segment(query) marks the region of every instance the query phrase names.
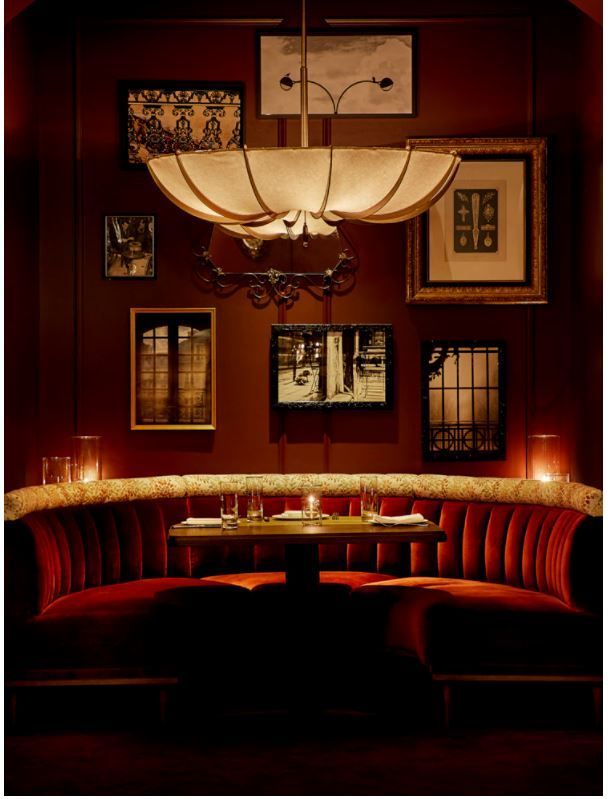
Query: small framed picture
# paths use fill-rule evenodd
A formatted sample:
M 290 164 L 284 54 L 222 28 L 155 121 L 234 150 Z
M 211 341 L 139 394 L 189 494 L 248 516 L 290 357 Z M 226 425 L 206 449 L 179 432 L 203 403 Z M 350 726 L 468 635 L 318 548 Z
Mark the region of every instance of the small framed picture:
M 415 139 L 408 142 L 413 147 L 440 152 L 455 151 L 462 159 L 454 180 L 445 193 L 425 214 L 407 222 L 407 303 L 466 303 L 508 304 L 547 303 L 546 225 L 546 141 L 540 138 L 501 139 Z
M 422 342 L 422 366 L 423 456 L 425 460 L 440 461 L 463 460 L 496 460 L 505 458 L 505 344 L 498 341 L 443 341 Z
M 105 215 L 104 220 L 104 277 L 111 279 L 148 279 L 156 277 L 155 249 L 155 217 L 151 215 L 137 215 L 123 214 L 121 215 Z
M 392 325 L 323 325 L 293 324 L 295 325 L 272 325 L 272 350 L 271 387 L 272 407 L 279 409 L 309 409 L 370 408 L 385 409 L 392 406 Z
M 131 308 L 131 430 L 214 430 L 216 426 L 216 331 L 214 308 Z
M 373 31 L 312 32 L 307 38 L 309 84 L 308 89 L 309 115 L 315 117 L 341 116 L 346 117 L 394 116 L 411 117 L 416 115 L 415 90 L 415 35 L 414 31 L 394 29 L 385 31 L 381 29 Z M 259 72 L 258 116 L 262 118 L 277 117 L 298 117 L 300 110 L 300 34 L 274 31 L 258 35 Z
M 243 85 L 232 83 L 214 83 L 193 81 L 173 82 L 158 81 L 145 83 L 124 81 L 120 84 L 121 122 L 121 134 L 124 165 L 143 168 L 150 157 L 159 155 L 200 150 L 237 149 L 243 146 L 242 108 L 243 104 Z

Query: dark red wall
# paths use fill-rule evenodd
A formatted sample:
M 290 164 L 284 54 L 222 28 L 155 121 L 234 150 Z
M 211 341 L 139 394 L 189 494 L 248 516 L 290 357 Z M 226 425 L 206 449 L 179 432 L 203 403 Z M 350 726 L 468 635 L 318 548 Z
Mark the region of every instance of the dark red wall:
M 32 22 L 30 13 L 23 13 L 5 26 L 5 268 L 5 309 L 4 326 L 6 343 L 4 366 L 5 388 L 5 455 L 6 483 L 10 488 L 24 483 L 29 466 L 39 458 L 37 385 L 39 311 L 37 230 L 38 226 L 37 177 L 37 146 L 35 72 L 32 42 Z
M 242 290 L 226 299 L 205 291 L 194 275 L 193 245 L 210 237 L 211 228 L 170 205 L 145 172 L 126 171 L 120 166 L 117 84 L 118 80 L 242 80 L 246 87 L 246 141 L 249 146 L 276 145 L 281 122 L 256 119 L 255 25 L 206 25 L 200 21 L 84 20 L 76 27 L 41 12 L 38 52 L 40 194 L 40 297 L 38 446 L 26 459 L 7 460 L 7 486 L 37 482 L 39 456 L 66 451 L 73 432 L 101 434 L 104 438 L 105 476 L 234 471 L 424 471 L 511 476 L 524 475 L 527 432 L 560 432 L 564 443 L 564 467 L 577 479 L 597 485 L 601 482 L 601 449 L 591 430 L 600 430 L 600 283 L 601 279 L 599 166 L 601 162 L 600 85 L 601 31 L 591 20 L 563 3 L 541 4 L 550 10 L 531 18 L 528 4 L 494 4 L 494 17 L 484 17 L 476 3 L 455 14 L 455 3 L 427 2 L 414 23 L 418 33 L 418 116 L 412 119 L 334 120 L 332 130 L 333 144 L 401 145 L 408 136 L 545 136 L 550 138 L 550 196 L 549 265 L 551 300 L 549 307 L 414 307 L 405 305 L 405 226 L 350 226 L 347 230 L 360 264 L 355 285 L 347 295 L 323 302 L 306 294 L 285 313 L 273 305 L 255 309 Z M 276 322 L 389 322 L 395 327 L 395 409 L 386 412 L 278 413 L 270 410 L 268 385 L 270 325 Z M 129 311 L 130 307 L 216 306 L 218 341 L 218 422 L 216 432 L 129 431 Z M 447 464 L 424 463 L 421 457 L 420 342 L 431 337 L 505 339 L 508 347 L 508 447 L 505 461 Z M 102 215 L 124 212 L 157 214 L 157 281 L 137 283 L 105 281 L 102 277 Z M 214 238 L 224 269 L 243 269 L 245 264 L 234 241 L 219 242 Z M 355 16 L 354 5 L 328 1 L 325 16 Z M 291 249 L 282 244 L 273 251 L 277 268 L 287 268 Z M 335 260 L 311 250 L 311 268 L 327 267 Z M 385 3 L 383 16 L 403 16 L 404 5 Z M 260 16 L 284 16 L 281 3 L 269 3 Z M 298 124 L 287 124 L 287 143 L 297 143 Z M 312 143 L 322 141 L 322 124 L 312 122 Z M 222 15 L 249 13 L 232 2 Z

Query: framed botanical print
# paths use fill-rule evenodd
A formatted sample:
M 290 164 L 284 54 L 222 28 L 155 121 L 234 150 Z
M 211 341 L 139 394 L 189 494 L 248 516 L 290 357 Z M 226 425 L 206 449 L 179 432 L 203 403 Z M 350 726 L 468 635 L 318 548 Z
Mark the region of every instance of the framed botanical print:
M 514 139 L 420 139 L 408 141 L 411 146 L 434 151 L 456 151 L 462 159 L 454 180 L 441 198 L 423 215 L 407 222 L 407 303 L 488 303 L 489 304 L 547 303 L 546 255 L 546 142 L 540 138 Z
M 356 117 L 383 116 L 414 116 L 416 112 L 415 91 L 415 31 L 395 29 L 379 31 L 345 30 L 339 32 L 311 32 L 307 38 L 307 53 L 309 78 L 308 93 L 309 115 L 313 117 L 339 116 Z M 279 117 L 298 117 L 300 112 L 300 34 L 274 31 L 260 33 L 258 38 L 259 71 L 258 116 L 262 118 Z
M 272 407 L 280 409 L 390 408 L 392 399 L 392 325 L 327 325 L 293 324 L 295 325 L 272 325 L 271 357 L 271 391 Z
M 423 454 L 425 460 L 482 460 L 501 459 L 505 457 L 505 345 L 497 341 L 444 341 L 422 342 Z
M 153 215 L 138 215 L 122 214 L 120 215 L 105 215 L 104 220 L 104 277 L 111 279 L 143 279 L 156 277 L 155 248 L 155 219 Z
M 216 429 L 216 333 L 214 308 L 131 308 L 131 430 L 197 430 Z
M 243 108 L 243 88 L 241 84 L 199 82 L 195 81 L 172 82 L 150 81 L 145 83 L 124 81 L 120 85 L 121 121 L 121 134 L 124 163 L 128 166 L 143 167 L 150 157 L 179 151 L 186 152 L 199 150 L 237 149 L 243 146 L 242 112 Z

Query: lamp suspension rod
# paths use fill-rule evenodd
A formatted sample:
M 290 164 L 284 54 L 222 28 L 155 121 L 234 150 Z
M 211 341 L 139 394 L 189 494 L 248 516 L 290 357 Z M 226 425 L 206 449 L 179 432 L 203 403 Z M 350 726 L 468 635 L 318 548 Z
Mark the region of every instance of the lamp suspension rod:
M 302 0 L 301 5 L 301 65 L 300 69 L 301 89 L 301 147 L 308 147 L 308 81 L 307 58 L 306 10 L 306 0 Z

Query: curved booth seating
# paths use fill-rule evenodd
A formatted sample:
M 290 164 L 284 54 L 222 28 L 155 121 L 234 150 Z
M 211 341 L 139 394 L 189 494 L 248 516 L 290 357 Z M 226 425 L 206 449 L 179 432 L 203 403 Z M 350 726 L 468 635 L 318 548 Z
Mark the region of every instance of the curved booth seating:
M 588 486 L 507 479 L 446 477 L 439 475 L 380 474 L 383 514 L 421 513 L 446 531 L 444 543 L 320 545 L 321 581 L 320 600 L 356 615 L 352 648 L 409 653 L 435 676 L 485 674 L 589 675 L 598 673 L 599 627 L 601 492 Z M 10 667 L 14 676 L 67 673 L 72 680 L 86 675 L 179 675 L 192 653 L 187 644 L 194 634 L 210 655 L 205 661 L 219 669 L 250 646 L 259 606 L 248 597 L 265 596 L 265 608 L 282 601 L 285 563 L 281 545 L 211 544 L 201 547 L 167 547 L 168 528 L 188 516 L 217 516 L 219 483 L 231 478 L 237 491 L 245 489 L 245 475 L 190 475 L 103 481 L 30 487 L 5 494 L 6 597 Z M 359 475 L 315 475 L 322 486 L 324 512 L 359 516 Z M 264 508 L 269 515 L 299 506 L 301 486 L 314 475 L 263 475 Z M 344 624 L 335 614 L 333 624 L 340 629 Z
M 425 565 L 416 562 L 410 576 L 359 587 L 352 596 L 360 620 L 366 617 L 369 644 L 384 652 L 416 659 L 445 689 L 445 713 L 450 714 L 451 684 L 463 682 L 515 681 L 538 682 L 588 682 L 595 688 L 601 684 L 601 521 L 575 511 L 537 505 L 495 505 L 488 503 L 450 502 L 426 502 L 417 508 L 445 531 L 447 538 Z

